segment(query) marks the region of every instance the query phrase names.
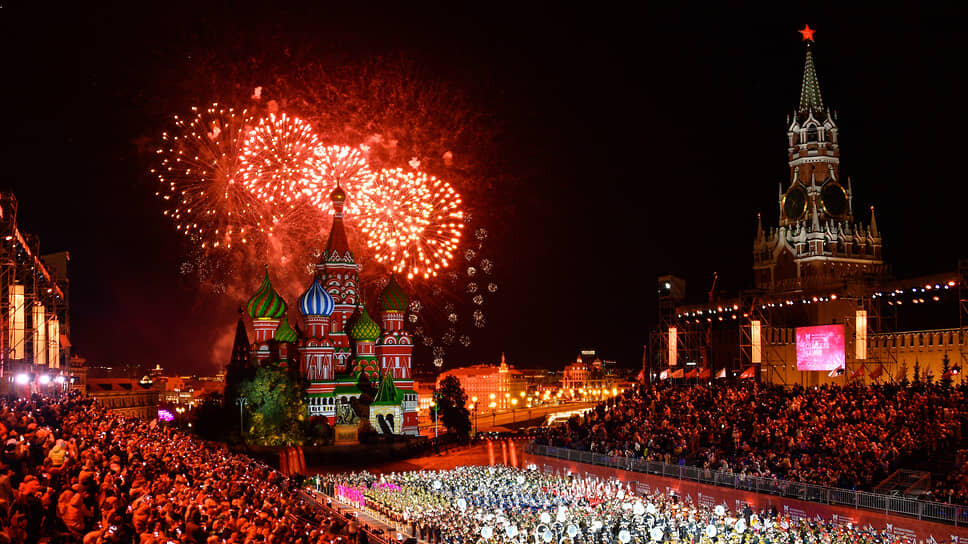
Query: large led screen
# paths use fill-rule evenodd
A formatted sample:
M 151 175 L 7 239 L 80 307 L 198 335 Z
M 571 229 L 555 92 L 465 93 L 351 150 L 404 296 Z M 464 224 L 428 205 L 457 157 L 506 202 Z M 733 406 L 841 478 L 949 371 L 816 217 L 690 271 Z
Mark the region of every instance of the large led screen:
M 845 330 L 843 325 L 825 325 L 823 326 L 801 327 L 796 329 L 796 339 L 797 369 L 803 371 L 828 371 L 845 367 Z

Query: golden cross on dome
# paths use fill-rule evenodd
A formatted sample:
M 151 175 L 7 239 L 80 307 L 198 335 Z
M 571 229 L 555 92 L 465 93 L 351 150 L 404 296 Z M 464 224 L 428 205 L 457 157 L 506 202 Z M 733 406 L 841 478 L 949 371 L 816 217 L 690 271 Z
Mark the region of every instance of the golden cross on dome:
M 805 25 L 804 29 L 798 31 L 802 36 L 802 41 L 815 41 L 813 35 L 814 37 L 815 30 L 810 28 L 809 25 Z

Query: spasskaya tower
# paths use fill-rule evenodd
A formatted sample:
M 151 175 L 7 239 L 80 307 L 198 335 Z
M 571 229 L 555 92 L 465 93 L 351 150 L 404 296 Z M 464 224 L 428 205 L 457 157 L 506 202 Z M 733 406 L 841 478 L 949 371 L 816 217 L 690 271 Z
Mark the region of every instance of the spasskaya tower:
M 839 130 L 836 113 L 824 106 L 814 58 L 814 30 L 806 26 L 801 32 L 805 46 L 805 58 L 799 104 L 795 112 L 788 117 L 787 139 L 789 174 L 787 180 L 780 183 L 778 197 L 779 218 L 777 228 L 765 230 L 759 217 L 753 250 L 754 262 L 754 286 L 768 291 L 782 291 L 830 286 L 871 273 L 879 274 L 883 271 L 882 242 L 872 207 L 868 225 L 861 224 L 855 216 L 851 179 L 841 176 Z

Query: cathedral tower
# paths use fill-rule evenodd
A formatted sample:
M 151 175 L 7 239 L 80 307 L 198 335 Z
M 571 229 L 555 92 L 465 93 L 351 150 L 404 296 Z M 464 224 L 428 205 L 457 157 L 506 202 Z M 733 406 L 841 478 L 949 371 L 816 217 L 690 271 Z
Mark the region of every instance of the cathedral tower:
M 285 318 L 287 306 L 285 302 L 280 295 L 276 292 L 271 283 L 267 266 L 263 281 L 259 289 L 249 300 L 247 306 L 247 312 L 253 321 L 253 327 L 255 334 L 255 358 L 260 364 L 271 356 L 270 343 L 274 342 L 274 335 L 281 319 Z
M 317 275 L 334 301 L 334 309 L 330 319 L 330 328 L 329 337 L 334 349 L 334 365 L 336 373 L 345 373 L 350 370 L 349 366 L 352 350 L 346 327 L 347 321 L 355 310 L 359 299 L 358 287 L 359 283 L 359 269 L 349 248 L 343 222 L 346 193 L 338 186 L 330 195 L 334 209 L 333 226 L 320 262 L 316 267 Z
M 355 354 L 353 372 L 355 376 L 364 371 L 373 384 L 379 383 L 381 375 L 380 363 L 375 355 L 375 342 L 380 338 L 381 329 L 372 319 L 364 306 L 361 306 L 359 317 L 354 324 L 350 332 L 350 336 L 355 343 Z
M 306 327 L 305 337 L 300 347 L 301 370 L 306 378 L 311 381 L 330 380 L 334 378 L 334 370 L 333 357 L 334 349 L 329 338 L 329 321 L 335 307 L 334 301 L 330 294 L 326 291 L 318 278 L 314 278 L 312 283 L 305 293 L 298 300 L 299 311 Z
M 381 294 L 380 299 L 380 304 L 383 311 L 382 320 L 382 334 L 376 346 L 376 355 L 379 359 L 381 372 L 392 375 L 398 387 L 408 389 L 412 387 L 411 364 L 413 346 L 411 337 L 403 327 L 404 316 L 408 303 L 408 297 L 400 285 L 396 281 L 392 275 L 388 284 Z

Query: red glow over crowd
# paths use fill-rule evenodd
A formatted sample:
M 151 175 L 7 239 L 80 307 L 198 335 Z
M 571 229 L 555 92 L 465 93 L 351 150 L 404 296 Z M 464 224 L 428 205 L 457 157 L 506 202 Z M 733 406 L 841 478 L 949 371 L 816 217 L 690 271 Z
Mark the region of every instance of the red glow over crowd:
M 326 516 L 304 501 L 283 475 L 248 458 L 202 442 L 184 433 L 139 420 L 115 415 L 81 397 L 35 398 L 0 403 L 0 431 L 6 439 L 0 469 L 0 543 L 60 542 L 165 544 L 171 543 L 334 542 L 344 533 L 345 524 Z

